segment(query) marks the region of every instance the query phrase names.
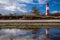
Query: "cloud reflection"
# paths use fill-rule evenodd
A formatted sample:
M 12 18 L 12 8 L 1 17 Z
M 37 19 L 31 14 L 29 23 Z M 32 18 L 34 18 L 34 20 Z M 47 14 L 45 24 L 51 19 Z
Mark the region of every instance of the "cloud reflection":
M 32 31 L 25 30 L 15 29 L 1 29 L 0 32 L 0 37 L 4 37 L 13 36 L 21 35 L 25 35 L 30 32 Z

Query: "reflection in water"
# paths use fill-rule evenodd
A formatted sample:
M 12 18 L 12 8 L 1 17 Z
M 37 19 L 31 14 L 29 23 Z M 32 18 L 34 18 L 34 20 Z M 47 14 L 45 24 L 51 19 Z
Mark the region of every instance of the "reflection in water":
M 45 30 L 47 29 L 42 28 L 44 29 L 40 29 L 39 32 L 38 30 L 36 34 L 32 34 L 32 30 L 27 30 L 15 29 L 1 29 L 0 32 L 0 40 L 33 40 L 34 37 L 36 38 L 34 40 L 46 40 L 46 36 L 45 33 L 46 35 Z M 60 40 L 60 29 L 56 28 L 51 28 L 49 31 L 49 40 Z
M 50 36 L 50 39 L 53 40 L 60 40 L 60 29 L 58 28 L 52 28 L 52 30 L 51 28 L 49 32 Z

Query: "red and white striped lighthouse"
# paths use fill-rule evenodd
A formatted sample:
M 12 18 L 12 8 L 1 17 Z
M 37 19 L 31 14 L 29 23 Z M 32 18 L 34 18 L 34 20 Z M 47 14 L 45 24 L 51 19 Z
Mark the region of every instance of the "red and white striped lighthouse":
M 49 28 L 46 28 L 46 40 L 49 40 Z
M 46 2 L 46 15 L 50 14 L 49 13 L 49 4 L 50 3 Z

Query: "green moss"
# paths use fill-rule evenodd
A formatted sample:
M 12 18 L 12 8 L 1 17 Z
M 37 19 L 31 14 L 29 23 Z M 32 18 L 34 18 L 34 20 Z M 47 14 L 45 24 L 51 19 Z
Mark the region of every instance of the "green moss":
M 28 28 L 26 29 L 31 28 L 60 28 L 60 25 L 0 25 L 0 28 Z

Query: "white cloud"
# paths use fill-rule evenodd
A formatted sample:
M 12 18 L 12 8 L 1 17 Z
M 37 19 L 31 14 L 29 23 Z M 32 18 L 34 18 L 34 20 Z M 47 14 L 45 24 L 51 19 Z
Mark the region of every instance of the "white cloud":
M 16 10 L 20 11 L 24 13 L 25 12 L 27 12 L 27 9 L 25 7 L 28 5 L 24 4 L 18 4 L 20 5 L 16 5 Z
M 18 1 L 26 3 L 33 3 L 33 0 L 18 0 Z
M 19 4 L 18 0 L 0 0 L 0 9 L 4 10 L 13 11 L 18 11 L 16 10 L 23 12 L 27 12 L 27 10 L 25 8 L 26 4 Z M 24 1 L 29 3 L 31 2 L 27 1 L 24 0 Z M 21 0 L 22 3 L 23 0 Z
M 32 2 L 35 0 L 18 0 L 21 2 L 33 4 L 45 4 L 47 0 L 36 0 L 39 2 L 37 3 Z
M 0 0 L 0 3 L 5 4 L 9 1 L 7 0 Z
M 25 13 L 23 12 L 28 12 L 26 11 L 28 10 L 24 9 L 18 7 L 17 9 L 22 12 Z
M 39 4 L 45 4 L 47 0 L 38 0 Z
M 39 2 L 37 3 L 32 2 L 35 0 L 19 0 L 17 1 L 25 3 L 36 4 L 45 4 L 47 0 L 36 0 Z
M 13 12 L 18 11 L 23 13 L 30 12 L 26 10 L 28 10 L 28 9 L 24 7 L 28 7 L 27 4 L 36 4 L 36 3 L 33 2 L 33 0 L 0 0 L 0 11 L 1 13 L 6 10 L 7 11 L 3 13 L 8 13 L 12 11 L 15 11 Z M 47 0 L 41 1 L 43 0 L 38 0 L 38 3 L 37 4 L 44 4 L 46 1 Z M 22 4 L 25 3 L 26 3 L 26 4 Z M 1 10 L 2 10 L 2 11 L 1 12 Z
M 0 0 L 0 4 L 9 5 L 11 5 L 12 1 L 8 0 Z
M 54 10 L 56 11 L 52 11 L 51 13 L 60 13 L 60 11 Z
M 5 8 L 6 10 L 15 11 L 16 7 L 17 6 L 7 6 L 9 7 L 6 6 Z
M 18 5 L 13 5 L 4 7 L 5 10 L 14 11 L 19 10 L 17 11 L 26 12 L 28 11 L 23 7 L 27 6 L 24 4 L 19 4 L 21 5 L 16 6 Z

